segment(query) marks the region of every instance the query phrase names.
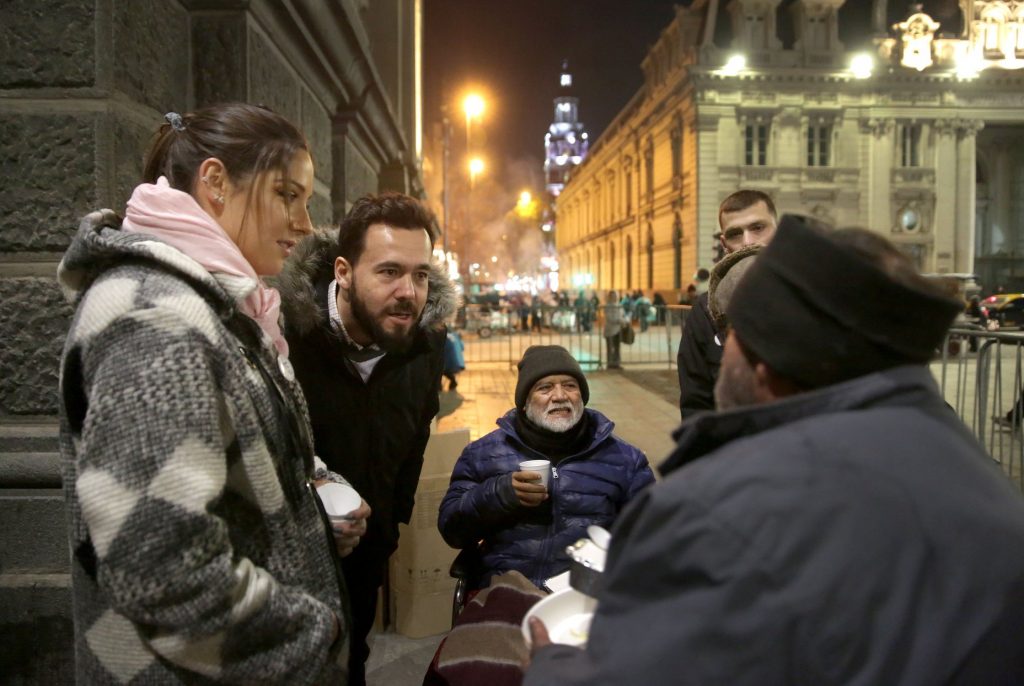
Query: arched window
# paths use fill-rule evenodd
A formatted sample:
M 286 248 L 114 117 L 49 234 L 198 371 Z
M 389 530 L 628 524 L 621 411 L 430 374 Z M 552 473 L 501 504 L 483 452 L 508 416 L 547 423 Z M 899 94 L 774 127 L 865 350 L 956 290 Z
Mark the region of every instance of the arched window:
M 611 287 L 605 285 L 601 277 L 603 269 L 601 248 L 599 246 L 596 250 L 596 265 L 595 282 L 605 289 L 609 288 Z
M 682 288 L 682 229 L 681 221 L 678 214 L 676 214 L 673 227 L 674 275 L 674 288 L 678 290 Z
M 631 289 L 633 288 L 633 242 L 631 236 L 628 236 L 626 243 L 626 288 Z
M 610 283 L 614 288 L 616 285 L 616 250 L 614 242 L 609 242 L 609 249 L 610 279 Z
M 653 232 L 651 224 L 648 224 L 647 241 L 646 245 L 647 261 L 647 285 L 648 289 L 653 289 L 653 268 L 654 246 Z

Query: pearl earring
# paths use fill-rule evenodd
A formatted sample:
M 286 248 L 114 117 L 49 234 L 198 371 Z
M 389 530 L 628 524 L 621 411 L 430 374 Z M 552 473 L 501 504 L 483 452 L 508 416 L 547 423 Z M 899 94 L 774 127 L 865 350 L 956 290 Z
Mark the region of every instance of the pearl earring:
M 222 195 L 218 195 L 215 199 L 217 203 L 222 204 L 224 204 L 226 198 Z

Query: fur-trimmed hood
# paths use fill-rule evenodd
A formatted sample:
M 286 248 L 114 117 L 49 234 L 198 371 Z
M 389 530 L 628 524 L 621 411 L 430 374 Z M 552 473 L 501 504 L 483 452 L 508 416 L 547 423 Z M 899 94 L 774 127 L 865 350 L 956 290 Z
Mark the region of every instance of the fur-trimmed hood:
M 317 283 L 331 275 L 337 248 L 336 228 L 319 228 L 309 237 L 303 240 L 296 246 L 280 274 L 275 280 L 275 285 L 281 294 L 285 328 L 300 336 L 319 326 L 326 326 L 326 316 L 318 299 L 316 289 Z M 419 324 L 420 328 L 426 330 L 439 330 L 455 313 L 459 305 L 460 298 L 455 286 L 441 265 L 432 261 L 429 277 L 427 298 Z

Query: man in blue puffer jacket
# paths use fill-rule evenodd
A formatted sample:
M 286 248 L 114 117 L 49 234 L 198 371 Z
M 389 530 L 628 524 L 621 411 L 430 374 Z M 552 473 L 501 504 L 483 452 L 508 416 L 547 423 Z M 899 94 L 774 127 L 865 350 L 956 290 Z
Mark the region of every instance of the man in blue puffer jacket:
M 629 500 L 655 480 L 644 453 L 611 433 L 615 425 L 602 413 L 584 407 L 589 399 L 589 385 L 577 361 L 561 346 L 530 346 L 519 363 L 519 373 L 515 394 L 516 407 L 497 420 L 498 429 L 466 446 L 456 465 L 447 494 L 440 505 L 439 529 L 447 543 L 456 548 L 469 548 L 483 540 L 483 561 L 488 574 L 480 583 L 486 585 L 490 575 L 516 569 L 537 585 L 569 568 L 565 548 L 586 535 L 586 527 L 592 524 L 608 527 Z M 548 488 L 542 485 L 539 473 L 518 470 L 520 461 L 546 458 L 553 466 Z

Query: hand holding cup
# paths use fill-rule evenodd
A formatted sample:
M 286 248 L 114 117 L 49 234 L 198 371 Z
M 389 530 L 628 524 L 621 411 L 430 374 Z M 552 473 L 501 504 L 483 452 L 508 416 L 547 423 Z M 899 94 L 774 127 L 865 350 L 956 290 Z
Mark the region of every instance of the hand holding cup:
M 529 460 L 519 463 L 520 471 L 512 472 L 512 486 L 521 505 L 528 507 L 536 507 L 548 498 L 548 487 L 551 471 L 550 461 L 544 460 Z

